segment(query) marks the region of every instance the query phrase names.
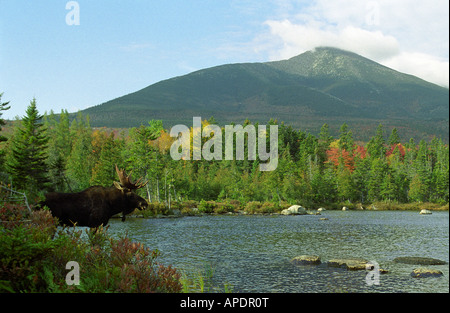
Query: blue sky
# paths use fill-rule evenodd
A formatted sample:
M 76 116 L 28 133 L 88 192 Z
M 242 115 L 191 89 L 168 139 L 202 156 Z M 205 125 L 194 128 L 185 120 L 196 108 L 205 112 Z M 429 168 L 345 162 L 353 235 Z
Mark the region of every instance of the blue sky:
M 40 112 L 65 109 L 74 112 L 138 90 L 158 81 L 216 65 L 241 62 L 260 62 L 284 59 L 297 55 L 318 46 L 333 46 L 356 52 L 400 71 L 410 73 L 448 87 L 449 50 L 448 45 L 449 9 L 447 0 L 420 1 L 416 0 L 392 0 L 363 1 L 359 0 L 311 1 L 279 0 L 169 0 L 161 1 L 127 0 L 78 0 L 80 25 L 67 25 L 66 16 L 74 12 L 72 7 L 66 9 L 67 0 L 0 0 L 0 92 L 5 92 L 1 101 L 10 101 L 11 109 L 3 113 L 4 118 L 23 116 L 31 99 L 35 96 Z

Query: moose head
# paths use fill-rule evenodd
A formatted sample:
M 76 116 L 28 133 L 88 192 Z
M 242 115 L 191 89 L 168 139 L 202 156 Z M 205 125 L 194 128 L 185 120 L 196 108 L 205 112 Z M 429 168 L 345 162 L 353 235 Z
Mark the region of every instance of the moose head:
M 147 201 L 136 194 L 132 192 L 141 188 L 145 187 L 148 181 L 142 183 L 143 177 L 140 178 L 134 183 L 131 182 L 131 177 L 132 171 L 127 175 L 124 169 L 119 169 L 116 164 L 115 168 L 119 178 L 119 182 L 114 181 L 114 186 L 123 193 L 123 195 L 127 204 L 124 208 L 122 217 L 122 221 L 125 221 L 125 215 L 130 213 L 136 208 L 140 210 L 146 209 L 148 206 Z

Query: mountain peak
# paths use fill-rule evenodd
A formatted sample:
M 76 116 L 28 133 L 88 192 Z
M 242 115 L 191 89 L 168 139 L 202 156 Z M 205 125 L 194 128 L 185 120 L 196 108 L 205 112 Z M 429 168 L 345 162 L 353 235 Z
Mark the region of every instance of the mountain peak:
M 272 117 L 306 130 L 317 132 L 325 122 L 338 130 L 343 121 L 366 130 L 377 127 L 380 122 L 389 127 L 407 128 L 416 127 L 421 137 L 425 134 L 418 129 L 427 129 L 428 134 L 433 135 L 446 133 L 448 138 L 448 97 L 448 89 L 426 82 L 416 77 L 398 72 L 352 52 L 330 47 L 320 47 L 287 60 L 263 63 L 247 63 L 223 65 L 205 69 L 156 83 L 136 92 L 110 101 L 101 105 L 85 110 L 91 116 L 91 125 L 100 126 L 133 127 L 152 119 L 162 119 L 165 126 L 190 123 L 193 116 L 214 117 L 219 123 L 242 122 L 247 118 L 252 121 L 266 122 Z
M 313 50 L 308 51 L 299 55 L 286 60 L 267 63 L 271 66 L 289 73 L 306 77 L 316 77 L 334 79 L 355 79 L 369 81 L 374 81 L 383 82 L 388 75 L 391 79 L 393 75 L 398 79 L 404 79 L 405 75 L 397 72 L 393 70 L 355 53 L 331 47 L 318 47 Z

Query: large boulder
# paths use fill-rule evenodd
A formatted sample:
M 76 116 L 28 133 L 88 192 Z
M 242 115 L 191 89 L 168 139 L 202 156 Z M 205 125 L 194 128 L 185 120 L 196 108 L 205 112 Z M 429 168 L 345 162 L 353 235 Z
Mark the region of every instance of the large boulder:
M 400 263 L 418 265 L 445 265 L 448 263 L 445 261 L 441 260 L 432 258 L 424 257 L 398 257 L 393 260 L 396 263 Z
M 284 215 L 303 215 L 307 214 L 306 209 L 303 207 L 299 205 L 294 205 L 286 209 L 281 211 L 281 214 Z
M 344 268 L 348 270 L 366 270 L 366 265 L 368 262 L 367 260 L 360 258 L 346 258 L 344 259 L 332 259 L 328 261 L 328 265 L 329 267 L 333 267 Z
M 433 269 L 423 268 L 417 268 L 412 271 L 411 276 L 415 278 L 421 278 L 434 277 L 438 277 L 443 276 L 443 273 L 441 271 Z
M 290 261 L 294 264 L 297 265 L 317 265 L 321 264 L 321 260 L 319 256 L 311 255 L 303 255 L 295 257 Z

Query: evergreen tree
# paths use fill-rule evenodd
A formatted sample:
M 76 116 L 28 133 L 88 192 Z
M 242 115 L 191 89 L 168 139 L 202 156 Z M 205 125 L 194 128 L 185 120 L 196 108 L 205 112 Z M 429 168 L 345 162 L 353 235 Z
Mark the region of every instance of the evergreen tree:
M 369 155 L 371 159 L 376 158 L 382 159 L 385 157 L 386 151 L 383 126 L 381 123 L 377 128 L 376 133 L 374 137 L 372 137 L 367 146 L 367 150 Z
M 41 120 L 43 115 L 39 115 L 36 105 L 36 99 L 32 99 L 26 111 L 26 116 L 22 119 L 21 126 L 17 130 L 12 143 L 12 153 L 9 166 L 11 175 L 16 186 L 23 190 L 34 192 L 44 189 L 48 187 L 49 180 L 47 175 L 48 169 L 46 162 L 48 157 L 47 150 L 48 137 L 46 135 L 46 131 Z
M 279 154 L 282 155 L 285 149 L 289 149 L 289 153 L 294 162 L 298 160 L 299 154 L 300 145 L 299 138 L 299 133 L 291 126 L 286 126 L 283 122 L 279 129 Z
M 440 140 L 436 146 L 436 163 L 432 173 L 433 181 L 433 194 L 432 201 L 443 203 L 448 203 L 449 199 L 449 146 L 442 143 L 442 140 Z
M 156 139 L 157 134 L 154 134 L 152 129 L 148 126 L 141 125 L 139 128 L 134 128 L 130 130 L 130 139 L 128 143 L 127 150 L 125 157 L 127 163 L 129 164 L 128 167 L 134 170 L 134 172 L 140 177 L 144 177 L 147 181 L 150 177 L 151 169 L 153 153 L 155 153 L 154 148 L 148 142 Z M 151 183 L 146 185 L 147 197 L 149 202 L 152 201 L 150 188 L 152 184 Z
M 6 125 L 5 124 L 5 122 L 1 117 L 3 113 L 1 112 L 6 110 L 10 109 L 10 106 L 8 106 L 9 102 L 4 102 L 3 104 L 1 99 L 3 95 L 3 93 L 0 93 L 0 131 L 2 130 L 2 126 Z M 3 150 L 4 149 L 0 150 L 0 171 L 2 171 L 3 167 L 4 160 L 5 154 Z M 3 136 L 0 133 L 0 145 L 2 141 L 3 142 L 7 141 L 7 138 Z
M 332 203 L 337 200 L 337 190 L 336 176 L 334 170 L 330 167 L 324 168 L 322 173 L 317 167 L 313 169 L 312 179 L 310 184 L 311 188 L 312 197 L 312 201 L 317 204 L 323 204 Z
M 391 173 L 387 173 L 384 177 L 381 186 L 380 190 L 382 198 L 386 201 L 390 201 L 395 200 L 396 194 L 396 187 L 394 179 L 392 174 Z
M 1 112 L 6 110 L 10 109 L 10 106 L 8 106 L 9 102 L 4 102 L 3 104 L 1 99 L 3 95 L 3 93 L 0 93 L 0 131 L 2 130 L 2 126 L 6 125 L 5 124 L 5 122 L 1 117 L 3 113 Z M 0 135 L 0 142 L 2 142 L 7 140 L 4 136 Z
M 333 140 L 333 138 L 329 133 L 329 125 L 325 123 L 321 128 L 319 135 L 318 142 L 317 150 L 316 154 L 318 155 L 320 164 L 322 166 L 325 162 L 327 160 L 327 156 L 326 152 L 329 148 L 330 145 Z
M 417 156 L 413 163 L 415 174 L 411 182 L 409 193 L 411 200 L 420 202 L 429 201 L 431 193 L 432 181 L 432 164 L 428 149 L 428 146 L 425 140 L 421 140 L 419 144 L 419 148 L 417 154 Z
M 71 187 L 68 183 L 65 171 L 67 162 L 71 152 L 72 146 L 72 136 L 70 135 L 69 120 L 69 115 L 67 111 L 62 110 L 58 120 L 52 110 L 49 115 L 44 115 L 44 124 L 47 129 L 47 134 L 49 138 L 48 155 L 49 153 L 48 161 L 51 184 L 55 190 L 61 192 L 68 191 L 72 191 Z
M 370 175 L 370 162 L 369 158 L 365 157 L 366 158 L 356 158 L 355 166 L 355 170 L 353 173 L 354 182 L 355 186 L 356 197 L 359 202 L 364 203 L 368 201 L 368 182 Z
M 123 142 L 114 139 L 114 133 L 112 133 L 108 136 L 107 136 L 100 150 L 101 150 L 98 161 L 95 165 L 92 171 L 92 175 L 90 184 L 95 185 L 110 186 L 113 181 L 117 181 L 117 174 L 115 170 L 115 165 L 120 165 L 122 162 L 121 152 L 123 144 Z
M 371 161 L 371 168 L 369 172 L 368 187 L 368 197 L 369 201 L 379 201 L 384 200 L 381 193 L 382 189 L 382 185 L 387 168 L 387 164 L 385 159 L 376 158 Z
M 390 136 L 389 137 L 388 142 L 390 146 L 400 143 L 400 138 L 398 134 L 397 128 L 393 128 Z
M 84 118 L 79 112 L 76 117 L 72 122 L 70 129 L 70 135 L 72 139 L 72 148 L 67 160 L 66 167 L 66 173 L 70 186 L 73 191 L 80 191 L 90 186 L 90 181 L 94 164 L 92 140 L 92 131 L 89 124 L 89 117 Z
M 348 125 L 345 123 L 341 126 L 340 130 L 339 141 L 339 148 L 342 150 L 346 150 L 346 151 L 351 153 L 353 151 L 354 143 L 352 132 L 352 131 L 348 129 Z

